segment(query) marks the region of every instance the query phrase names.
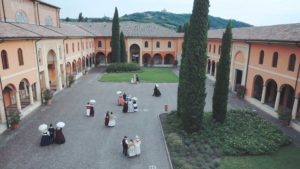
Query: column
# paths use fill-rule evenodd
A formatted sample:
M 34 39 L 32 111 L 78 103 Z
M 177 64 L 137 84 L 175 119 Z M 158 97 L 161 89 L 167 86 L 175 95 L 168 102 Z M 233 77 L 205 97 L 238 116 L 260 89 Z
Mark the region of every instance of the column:
M 292 115 L 292 119 L 296 119 L 297 111 L 298 109 L 299 97 L 295 97 L 293 106 Z
M 281 92 L 279 89 L 277 92 L 275 104 L 275 108 L 274 106 L 275 111 L 277 111 L 279 107 L 280 98 Z
M 45 82 L 45 87 L 48 89 L 50 89 L 49 78 L 48 68 L 47 68 L 45 69 L 44 70 L 44 76 L 45 80 L 44 78 Z
M 21 104 L 20 97 L 19 90 L 16 91 L 16 96 L 17 108 L 20 113 L 21 111 Z M 49 82 L 48 81 L 48 83 L 49 83 Z
M 33 86 L 29 85 L 29 92 L 30 104 L 33 104 L 34 102 L 33 96 L 32 87 Z
M 216 79 L 217 73 L 217 69 L 218 65 L 216 61 L 215 66 L 215 71 L 214 76 Z
M 261 100 L 261 103 L 264 104 L 265 103 L 266 91 L 266 86 L 264 84 L 263 88 Z

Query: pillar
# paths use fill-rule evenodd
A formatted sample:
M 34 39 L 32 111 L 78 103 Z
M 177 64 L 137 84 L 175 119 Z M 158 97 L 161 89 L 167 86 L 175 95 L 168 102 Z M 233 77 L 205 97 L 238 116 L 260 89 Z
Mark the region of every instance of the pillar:
M 277 92 L 275 104 L 275 108 L 274 106 L 275 111 L 277 111 L 279 107 L 280 98 L 281 92 L 279 89 Z
M 57 90 L 62 90 L 62 85 L 61 72 L 61 68 L 59 62 L 57 62 L 55 66 L 57 67 L 57 71 L 56 74 L 57 80 L 56 78 L 57 82 Z
M 217 74 L 217 70 L 218 64 L 216 61 L 215 66 L 215 71 L 214 76 L 216 79 Z
M 292 111 L 292 119 L 296 119 L 297 111 L 298 109 L 299 97 L 295 97 Z
M 264 104 L 265 102 L 266 93 L 266 89 L 267 89 L 265 85 L 264 84 L 263 88 L 261 100 L 261 103 Z
M 16 96 L 17 108 L 20 113 L 21 111 L 21 104 L 20 97 L 19 90 L 16 91 Z M 48 81 L 48 83 L 49 83 L 49 82 Z
M 29 85 L 29 92 L 30 104 L 33 104 L 34 102 L 33 96 L 32 87 L 33 86 Z
M 44 71 L 44 74 L 45 86 L 47 89 L 50 89 L 49 78 L 48 68 L 47 67 Z

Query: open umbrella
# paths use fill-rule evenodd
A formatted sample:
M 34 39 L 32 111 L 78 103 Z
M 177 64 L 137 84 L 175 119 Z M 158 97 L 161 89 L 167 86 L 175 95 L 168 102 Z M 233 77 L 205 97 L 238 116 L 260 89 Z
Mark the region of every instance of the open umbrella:
M 118 91 L 116 92 L 118 95 L 122 94 L 122 91 Z
M 157 87 L 159 87 L 159 85 L 157 84 L 154 85 Z
M 91 104 L 95 104 L 96 102 L 96 100 L 92 99 L 90 101 Z
M 62 128 L 66 125 L 65 124 L 64 122 L 58 122 L 56 125 L 57 127 Z
M 136 97 L 134 97 L 131 99 L 137 101 L 139 99 Z
M 44 131 L 48 128 L 47 125 L 48 124 L 41 124 L 38 128 L 39 131 Z

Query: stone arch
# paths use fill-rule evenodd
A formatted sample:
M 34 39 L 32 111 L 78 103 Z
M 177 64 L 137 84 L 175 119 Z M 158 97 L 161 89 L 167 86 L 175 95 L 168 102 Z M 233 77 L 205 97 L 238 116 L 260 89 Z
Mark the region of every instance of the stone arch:
M 151 55 L 147 53 L 143 55 L 142 60 L 143 58 L 143 63 L 144 65 L 149 64 L 151 64 Z
M 266 98 L 265 103 L 274 108 L 275 104 L 276 98 L 278 87 L 276 81 L 272 79 L 268 79 L 266 82 Z
M 256 75 L 254 78 L 253 83 L 253 93 L 252 97 L 260 101 L 261 101 L 263 89 L 264 82 L 262 77 L 260 75 Z
M 243 52 L 239 51 L 235 54 L 234 61 L 239 62 L 239 63 L 244 64 L 245 60 L 245 56 L 244 56 Z
M 16 100 L 16 88 L 13 84 L 9 84 L 5 86 L 2 93 L 3 95 L 3 97 L 4 105 L 8 113 L 9 114 L 14 112 L 17 111 Z
M 21 80 L 19 84 L 19 91 L 21 106 L 23 108 L 29 105 L 30 105 L 29 89 L 30 84 L 28 80 L 25 78 Z
M 279 106 L 281 111 L 283 111 L 291 113 L 293 108 L 295 94 L 295 90 L 294 89 L 291 85 L 287 84 L 283 84 L 280 88 L 281 93 L 280 98 Z
M 130 57 L 132 62 L 134 62 L 139 63 L 140 55 L 140 50 L 141 52 L 139 45 L 135 44 L 132 44 L 130 47 Z
M 162 63 L 162 55 L 158 53 L 153 56 L 153 61 L 154 65 L 161 65 Z
M 96 65 L 102 64 L 106 64 L 106 58 L 104 53 L 102 52 L 98 52 L 96 55 Z
M 166 56 L 165 54 L 164 60 L 164 64 L 167 65 L 172 65 L 174 63 L 175 57 L 171 54 L 167 54 Z
M 50 89 L 56 90 L 58 81 L 57 70 L 57 65 L 58 67 L 57 60 L 57 56 L 54 50 L 50 50 L 48 53 L 47 58 L 48 67 L 49 83 Z

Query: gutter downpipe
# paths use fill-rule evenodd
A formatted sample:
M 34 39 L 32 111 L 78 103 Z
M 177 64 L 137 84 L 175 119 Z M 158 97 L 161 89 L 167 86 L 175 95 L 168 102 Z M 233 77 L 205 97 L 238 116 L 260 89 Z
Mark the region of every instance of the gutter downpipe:
M 38 54 L 37 43 L 41 40 L 43 39 L 41 38 L 39 38 L 39 39 L 35 41 L 35 45 L 36 59 L 37 63 L 38 73 L 39 83 L 41 83 L 40 72 L 39 65 Z M 41 88 L 41 84 L 39 87 L 40 87 L 41 102 L 43 105 L 44 101 L 43 103 L 43 97 Z

